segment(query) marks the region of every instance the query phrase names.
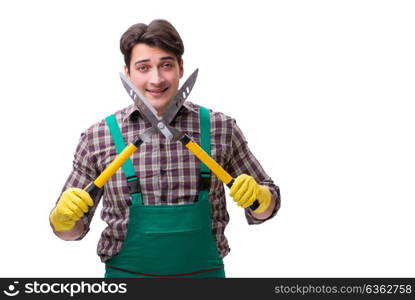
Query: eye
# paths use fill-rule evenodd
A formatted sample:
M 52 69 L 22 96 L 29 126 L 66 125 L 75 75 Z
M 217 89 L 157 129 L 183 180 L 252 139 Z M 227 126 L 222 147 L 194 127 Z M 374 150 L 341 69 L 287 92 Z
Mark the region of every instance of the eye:
M 165 69 L 169 69 L 173 67 L 173 63 L 167 62 L 165 63 L 161 66 Z
M 145 72 L 149 70 L 149 67 L 146 65 L 141 65 L 137 67 L 137 70 L 140 72 Z

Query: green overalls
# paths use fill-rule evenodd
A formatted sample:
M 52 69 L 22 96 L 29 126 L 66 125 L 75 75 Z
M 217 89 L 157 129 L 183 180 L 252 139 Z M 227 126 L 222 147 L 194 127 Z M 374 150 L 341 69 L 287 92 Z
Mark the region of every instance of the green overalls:
M 200 182 L 197 202 L 193 203 L 176 205 L 144 205 L 140 188 L 139 179 L 135 172 L 132 162 L 129 158 L 123 166 L 123 170 L 129 186 L 132 204 L 129 208 L 129 217 L 127 234 L 122 247 L 119 253 L 106 261 L 106 270 L 105 277 L 164 278 L 169 277 L 225 277 L 223 261 L 218 252 L 211 226 L 212 222 L 209 194 L 210 170 L 200 161 Z M 210 156 L 210 120 L 209 111 L 205 108 L 200 107 L 200 138 L 201 146 Z M 114 115 L 106 118 L 117 152 L 120 153 L 125 146 L 123 138 Z

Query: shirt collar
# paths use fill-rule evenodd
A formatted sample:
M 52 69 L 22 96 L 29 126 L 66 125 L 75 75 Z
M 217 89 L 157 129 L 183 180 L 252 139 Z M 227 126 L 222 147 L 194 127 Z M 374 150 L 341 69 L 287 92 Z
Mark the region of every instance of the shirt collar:
M 126 108 L 125 113 L 123 118 L 123 122 L 129 119 L 132 120 L 136 120 L 141 115 L 137 108 L 135 104 L 132 104 Z M 185 101 L 182 106 L 178 112 L 176 116 L 182 115 L 187 113 L 191 111 L 198 113 L 195 109 L 194 104 L 188 101 Z

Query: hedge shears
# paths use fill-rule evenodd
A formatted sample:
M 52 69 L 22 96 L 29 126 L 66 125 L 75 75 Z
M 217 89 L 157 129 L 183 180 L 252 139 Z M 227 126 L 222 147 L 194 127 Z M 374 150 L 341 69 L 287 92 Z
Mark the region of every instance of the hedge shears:
M 157 111 L 135 86 L 130 81 L 127 77 L 120 73 L 121 81 L 127 92 L 134 102 L 140 112 L 151 124 L 153 128 L 164 136 L 170 141 L 179 141 L 197 157 L 201 161 L 224 183 L 230 188 L 231 188 L 234 182 L 234 178 L 227 172 L 209 155 L 195 142 L 186 134 L 174 128 L 169 125 L 171 120 L 170 118 L 172 114 L 169 109 L 173 111 L 176 107 L 170 103 L 164 114 L 162 116 L 158 116 Z M 253 211 L 259 207 L 259 201 L 256 200 L 250 207 Z

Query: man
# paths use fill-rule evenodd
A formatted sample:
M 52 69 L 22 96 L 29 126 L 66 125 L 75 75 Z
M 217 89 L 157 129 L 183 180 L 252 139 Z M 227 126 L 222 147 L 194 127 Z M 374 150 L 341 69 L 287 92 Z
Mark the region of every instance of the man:
M 82 134 L 74 157 L 73 170 L 63 188 L 63 192 L 50 216 L 50 223 L 56 235 L 64 240 L 80 240 L 85 236 L 99 201 L 103 198 L 102 218 L 108 225 L 102 234 L 97 251 L 101 259 L 106 265 L 106 277 L 225 277 L 223 258 L 230 251 L 224 231 L 229 220 L 223 184 L 186 148 L 179 142 L 170 142 L 159 134 L 154 134 L 149 142 L 143 144 L 106 184 L 102 192 L 93 199 L 82 189 L 97 177 L 114 159 L 120 150 L 151 126 L 140 114 L 134 105 L 130 105 L 104 120 L 93 125 Z M 235 180 L 230 193 L 236 203 L 244 209 L 248 224 L 259 224 L 275 215 L 280 205 L 279 190 L 250 151 L 244 136 L 234 120 L 224 114 L 210 111 L 187 100 L 170 125 L 188 134 L 208 152 Z M 140 23 L 130 27 L 121 37 L 120 46 L 125 62 L 125 74 L 161 115 L 179 87 L 179 81 L 183 74 L 183 42 L 174 27 L 166 20 L 154 20 L 148 26 Z M 256 199 L 261 204 L 254 212 L 249 208 Z

